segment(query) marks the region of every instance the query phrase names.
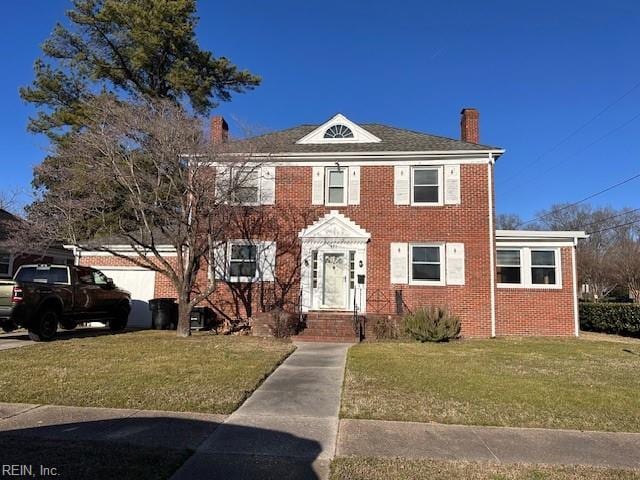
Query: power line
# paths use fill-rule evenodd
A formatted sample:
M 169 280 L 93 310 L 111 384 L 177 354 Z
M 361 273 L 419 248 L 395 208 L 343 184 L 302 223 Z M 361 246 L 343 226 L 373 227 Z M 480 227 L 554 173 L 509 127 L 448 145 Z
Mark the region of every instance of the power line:
M 623 227 L 632 225 L 640 222 L 640 219 L 638 219 L 633 221 L 618 225 L 590 232 L 586 232 L 590 235 L 603 232 L 606 231 Z
M 624 180 L 606 188 L 588 196 L 578 201 L 553 210 L 552 211 L 519 224 L 518 227 L 522 226 L 535 221 L 543 219 L 551 215 L 567 209 L 577 205 L 593 198 L 616 188 L 620 186 L 630 182 L 640 177 L 640 173 L 639 173 Z
M 640 207 L 631 210 L 625 211 L 621 213 L 607 217 L 603 218 L 603 219 L 588 223 L 580 226 L 579 228 L 583 228 L 597 224 L 602 223 L 609 220 L 634 213 L 635 212 L 640 211 Z
M 628 120 L 610 130 L 606 133 L 587 145 L 564 158 L 565 161 L 578 155 L 586 150 L 592 146 L 596 144 L 625 127 L 640 117 L 640 113 L 638 113 Z M 534 178 L 536 178 L 553 170 L 559 166 L 562 162 L 557 162 L 550 167 L 536 175 Z M 509 193 L 515 190 L 517 186 L 523 182 L 519 182 L 514 186 L 510 189 L 504 193 Z M 531 178 L 526 179 L 531 181 Z
M 619 97 L 599 111 L 599 112 L 559 141 L 550 148 L 537 157 L 531 162 L 526 165 L 513 175 L 503 181 L 507 182 L 518 176 L 519 173 L 526 169 L 527 169 L 536 164 L 545 156 L 552 152 L 572 138 L 598 118 L 629 95 L 638 88 L 640 87 L 640 82 L 638 82 Z

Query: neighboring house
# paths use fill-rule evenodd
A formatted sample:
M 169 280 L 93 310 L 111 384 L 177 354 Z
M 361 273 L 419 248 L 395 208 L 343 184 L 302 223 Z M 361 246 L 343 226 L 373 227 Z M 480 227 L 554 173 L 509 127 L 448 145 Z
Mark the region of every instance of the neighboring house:
M 461 141 L 378 124 L 357 124 L 339 114 L 321 125 L 303 125 L 252 139 L 251 149 L 264 145 L 256 156 L 262 163 L 244 192 L 246 202 L 270 208 L 294 208 L 309 210 L 311 221 L 291 228 L 298 238 L 296 266 L 280 259 L 278 242 L 238 239 L 217 250 L 218 267 L 215 274 L 222 282 L 211 300 L 214 304 L 229 294 L 226 283 L 273 282 L 295 271 L 296 284 L 289 294 L 290 302 L 306 314 L 312 338 L 339 336 L 330 324 L 353 317 L 354 308 L 367 319 L 368 329 L 379 316 L 398 315 L 425 305 L 445 305 L 462 318 L 463 336 L 488 337 L 499 335 L 578 335 L 575 269 L 575 245 L 585 232 L 495 231 L 494 226 L 494 166 L 504 149 L 479 144 L 479 113 L 474 108 L 461 111 Z M 174 295 L 166 281 L 107 254 L 82 253 L 81 263 L 106 269 L 109 276 L 121 270 L 135 283 L 146 289 L 144 297 Z M 212 142 L 227 143 L 228 126 L 220 116 L 212 120 Z M 244 142 L 228 142 L 231 150 L 242 153 Z M 218 175 L 227 175 L 224 164 L 218 164 Z
M 12 278 L 16 270 L 22 265 L 36 263 L 56 263 L 69 264 L 73 263 L 73 254 L 60 245 L 34 249 L 24 248 L 17 248 L 10 240 L 11 234 L 15 229 L 19 229 L 23 220 L 7 211 L 0 208 L 0 279 Z

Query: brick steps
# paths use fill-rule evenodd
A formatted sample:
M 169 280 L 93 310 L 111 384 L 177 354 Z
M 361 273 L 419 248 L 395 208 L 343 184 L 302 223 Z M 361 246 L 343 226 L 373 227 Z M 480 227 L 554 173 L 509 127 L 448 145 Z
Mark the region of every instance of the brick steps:
M 355 342 L 359 340 L 353 328 L 353 314 L 349 312 L 311 312 L 306 315 L 306 328 L 297 335 L 295 339 L 301 341 L 310 341 Z

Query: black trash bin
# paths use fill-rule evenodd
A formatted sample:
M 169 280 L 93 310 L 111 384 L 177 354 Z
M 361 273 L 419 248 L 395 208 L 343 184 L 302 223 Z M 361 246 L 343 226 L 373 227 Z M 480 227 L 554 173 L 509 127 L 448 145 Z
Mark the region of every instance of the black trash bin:
M 175 329 L 178 322 L 178 306 L 174 298 L 157 298 L 149 301 L 149 307 L 152 313 L 152 329 L 162 330 Z
M 211 308 L 198 306 L 199 307 L 195 307 L 191 310 L 190 321 L 190 325 L 191 329 L 196 329 L 207 330 L 211 328 L 215 315 Z

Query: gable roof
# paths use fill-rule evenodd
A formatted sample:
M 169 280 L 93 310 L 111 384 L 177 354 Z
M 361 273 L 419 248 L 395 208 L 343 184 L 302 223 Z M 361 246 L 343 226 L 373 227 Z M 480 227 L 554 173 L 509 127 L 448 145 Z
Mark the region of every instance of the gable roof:
M 257 153 L 315 153 L 350 152 L 385 152 L 470 151 L 503 153 L 501 148 L 487 145 L 476 144 L 450 138 L 418 132 L 380 124 L 372 123 L 358 125 L 364 129 L 379 138 L 381 142 L 369 143 L 334 143 L 316 144 L 295 143 L 321 126 L 307 124 L 254 137 L 244 140 L 229 141 L 227 149 L 235 153 L 250 151 Z

